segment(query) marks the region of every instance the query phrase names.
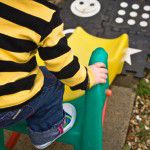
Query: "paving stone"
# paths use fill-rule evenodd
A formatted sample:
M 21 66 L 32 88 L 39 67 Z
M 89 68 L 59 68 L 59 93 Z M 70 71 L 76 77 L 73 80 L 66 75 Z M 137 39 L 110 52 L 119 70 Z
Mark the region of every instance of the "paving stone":
M 103 142 L 103 150 L 121 150 L 125 142 L 126 136 L 128 129 L 128 127 L 132 110 L 135 97 L 135 94 L 131 88 L 127 88 L 123 87 L 114 86 L 112 87 L 113 95 L 108 101 L 107 107 L 106 116 L 104 124 L 104 129 L 103 133 L 104 137 Z

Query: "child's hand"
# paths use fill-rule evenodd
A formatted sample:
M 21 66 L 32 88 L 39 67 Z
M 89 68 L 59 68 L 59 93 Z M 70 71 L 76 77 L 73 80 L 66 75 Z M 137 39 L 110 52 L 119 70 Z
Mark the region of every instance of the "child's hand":
M 90 66 L 90 67 L 92 70 L 95 76 L 95 84 L 104 83 L 106 83 L 106 80 L 108 76 L 107 73 L 108 75 L 108 70 L 104 67 L 106 67 L 104 63 L 96 63 Z

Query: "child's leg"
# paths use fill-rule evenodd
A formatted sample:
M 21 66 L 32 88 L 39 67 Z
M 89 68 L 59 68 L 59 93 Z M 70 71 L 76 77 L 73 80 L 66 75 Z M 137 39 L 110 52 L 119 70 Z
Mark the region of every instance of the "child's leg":
M 62 134 L 68 130 L 73 126 L 75 119 L 75 109 L 70 105 L 65 104 L 65 111 L 68 111 L 67 116 L 69 116 L 70 120 L 67 125 L 67 126 L 63 132 L 64 121 L 66 121 L 66 113 L 64 112 L 62 103 L 64 91 L 64 86 L 61 82 L 57 80 L 54 85 L 50 84 L 52 78 L 56 79 L 53 75 L 43 68 L 42 70 L 44 74 L 45 78 L 45 86 L 43 90 L 43 94 L 44 96 L 39 100 L 41 101 L 37 111 L 31 116 L 27 119 L 27 123 L 29 128 L 29 135 L 33 144 L 37 147 L 37 148 L 42 149 L 48 146 L 49 145 L 57 138 Z
M 44 85 L 41 92 L 27 104 L 26 105 L 19 108 L 12 110 L 11 108 L 8 112 L 8 110 L 5 112 L 0 112 L 0 128 L 3 128 L 15 123 L 19 122 L 18 121 L 26 119 L 29 129 L 30 137 L 32 142 L 37 148 L 41 149 L 46 147 L 51 144 L 52 140 L 53 141 L 65 132 L 69 130 L 73 125 L 75 120 L 75 110 L 73 106 L 66 103 L 63 111 L 63 107 L 62 102 L 64 90 L 64 85 L 59 81 L 58 81 L 56 77 L 50 73 L 45 67 L 41 68 L 43 72 L 45 78 L 44 83 Z M 64 123 L 64 119 L 67 123 L 65 127 L 65 129 L 63 125 Z M 67 116 L 66 114 L 67 111 Z
M 41 92 L 27 104 L 21 107 L 17 108 L 11 108 L 4 110 L 0 110 L 0 128 L 3 128 L 11 125 L 12 124 L 17 123 L 18 121 L 26 119 L 30 117 L 29 121 L 28 121 L 30 124 L 30 121 L 38 119 L 38 116 L 40 116 L 44 115 L 46 117 L 45 118 L 50 115 L 51 117 L 49 121 L 48 119 L 49 124 L 49 127 L 58 122 L 58 120 L 62 120 L 64 117 L 64 113 L 62 103 L 63 96 L 64 90 L 64 86 L 61 82 L 57 80 L 57 78 L 53 75 L 44 67 L 41 69 L 44 75 L 44 85 Z M 41 122 L 42 124 L 45 117 L 40 118 L 43 119 Z M 35 114 L 37 116 L 34 118 Z M 32 120 L 31 118 L 30 116 L 32 116 Z M 43 124 L 40 125 L 43 126 Z M 37 129 L 38 131 L 38 126 Z
M 63 109 L 62 101 L 64 92 L 64 85 L 59 81 L 50 73 L 44 68 L 42 68 L 42 72 L 43 71 L 45 77 L 44 86 L 41 96 L 36 99 L 31 105 L 36 105 L 37 109 L 34 114 L 27 119 L 27 122 L 31 130 L 38 131 L 44 131 L 50 128 L 59 121 L 62 122 L 65 116 Z M 37 100 L 38 99 L 40 100 Z

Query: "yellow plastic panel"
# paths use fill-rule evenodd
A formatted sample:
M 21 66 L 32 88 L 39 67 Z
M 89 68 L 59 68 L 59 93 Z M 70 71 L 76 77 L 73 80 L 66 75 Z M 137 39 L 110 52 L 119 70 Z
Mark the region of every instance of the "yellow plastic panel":
M 124 34 L 117 38 L 113 39 L 106 39 L 93 36 L 84 31 L 81 27 L 77 27 L 79 28 L 76 28 L 73 34 L 69 37 L 68 42 L 70 47 L 74 50 L 74 54 L 78 57 L 80 61 L 83 65 L 87 66 L 92 53 L 96 48 L 100 47 L 104 48 L 107 52 L 109 57 L 108 60 L 109 79 L 110 85 L 118 73 L 119 74 L 120 74 L 122 70 L 124 62 L 123 59 L 125 55 L 125 53 L 128 47 L 128 35 L 126 34 Z M 85 93 L 84 92 L 80 90 L 76 91 L 71 91 L 69 87 L 66 86 L 65 91 L 64 97 L 64 101 L 72 100 L 81 96 Z M 40 62 L 40 65 L 43 64 L 41 60 L 40 61 L 38 56 L 38 62 Z

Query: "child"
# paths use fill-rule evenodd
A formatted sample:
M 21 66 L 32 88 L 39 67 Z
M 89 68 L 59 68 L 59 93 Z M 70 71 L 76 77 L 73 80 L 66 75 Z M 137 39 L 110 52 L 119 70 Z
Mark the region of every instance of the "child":
M 67 44 L 67 40 L 63 33 L 63 24 L 60 18 L 58 9 L 56 6 L 45 0 L 0 0 L 0 80 L 0 129 L 25 119 L 29 128 L 29 135 L 34 146 L 40 149 L 44 149 L 73 126 L 76 116 L 75 108 L 70 104 L 66 104 L 62 105 L 63 94 L 64 92 L 64 87 L 63 83 L 71 87 L 72 90 L 80 89 L 85 90 L 96 84 L 106 82 L 107 75 L 107 71 L 104 64 L 100 63 L 97 63 L 89 67 L 85 67 L 78 62 L 78 58 L 72 54 L 74 53 Z M 36 61 L 35 55 L 37 50 L 44 61 L 46 67 L 39 68 Z

